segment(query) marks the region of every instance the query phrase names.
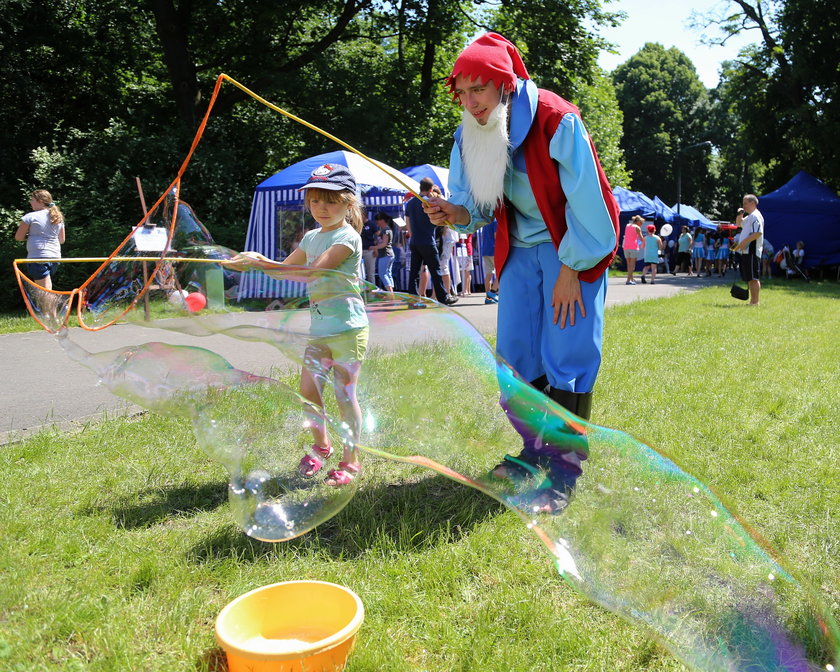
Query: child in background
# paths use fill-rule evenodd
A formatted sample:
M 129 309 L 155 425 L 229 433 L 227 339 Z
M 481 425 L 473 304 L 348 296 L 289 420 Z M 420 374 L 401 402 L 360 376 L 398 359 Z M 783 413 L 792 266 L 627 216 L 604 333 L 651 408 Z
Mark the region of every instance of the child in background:
M 794 261 L 799 268 L 804 271 L 805 248 L 804 241 L 799 240 L 796 244 L 796 246 L 792 253 Z
M 470 296 L 472 287 L 473 247 L 473 234 L 461 234 L 459 242 L 456 245 L 458 265 L 461 275 L 461 289 L 460 296 Z
M 729 245 L 729 239 L 722 233 L 717 246 L 717 252 L 716 256 L 717 262 L 717 270 L 720 277 L 724 277 L 727 270 L 730 250 Z
M 360 289 L 359 273 L 362 256 L 361 232 L 363 217 L 354 178 L 346 167 L 336 164 L 327 164 L 314 170 L 306 184 L 305 206 L 321 227 L 306 232 L 297 249 L 284 260 L 281 264 L 342 271 L 353 279 L 331 276 L 311 279 L 308 290 L 311 316 L 310 339 L 305 352 L 300 385 L 301 395 L 322 410 L 321 414 L 311 418 L 310 428 L 313 438 L 311 449 L 299 462 L 300 475 L 311 477 L 317 474 L 334 451 L 325 428 L 323 390 L 327 373 L 332 372 L 335 395 L 341 418 L 349 427 L 353 445 L 345 448 L 337 469 L 330 469 L 325 480 L 328 486 L 348 485 L 360 469 L 356 444 L 360 436 L 362 417 L 356 393 L 358 379 L 367 348 L 369 325 Z M 268 261 L 263 255 L 246 251 L 227 263 L 230 268 L 246 270 L 253 259 Z M 266 271 L 271 275 L 280 271 Z
M 716 237 L 710 234 L 707 239 L 706 254 L 706 267 L 708 276 L 711 277 L 713 273 L 717 254 L 716 247 Z
M 442 238 L 442 249 L 440 257 L 440 272 L 443 285 L 448 294 L 456 297 L 457 293 L 458 277 L 453 280 L 450 270 L 450 261 L 455 253 L 456 245 L 459 239 L 459 235 L 455 230 L 450 227 L 443 227 Z
M 642 271 L 642 283 L 646 285 L 645 274 L 650 268 L 651 276 L 651 284 L 655 284 L 655 280 L 658 266 L 658 255 L 663 246 L 662 239 L 656 233 L 656 228 L 654 224 L 648 224 L 644 247 L 644 265 Z
M 383 289 L 388 295 L 390 300 L 394 300 L 394 283 L 392 270 L 395 257 L 394 248 L 396 238 L 397 226 L 392 218 L 384 212 L 379 212 L 375 217 L 375 221 L 378 228 L 376 242 L 373 247 L 377 254 L 377 271 Z
M 705 235 L 699 228 L 696 229 L 693 241 L 692 254 L 692 259 L 695 274 L 699 277 L 702 272 L 706 254 L 705 251 Z

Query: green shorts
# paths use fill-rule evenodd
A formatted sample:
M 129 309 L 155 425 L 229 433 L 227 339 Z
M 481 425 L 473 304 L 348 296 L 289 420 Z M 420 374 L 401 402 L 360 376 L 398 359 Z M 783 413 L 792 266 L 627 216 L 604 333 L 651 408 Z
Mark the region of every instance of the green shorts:
M 313 356 L 317 359 L 329 359 L 339 363 L 363 362 L 367 349 L 369 334 L 369 326 L 359 328 L 345 331 L 333 335 L 313 338 L 308 344 L 306 356 Z

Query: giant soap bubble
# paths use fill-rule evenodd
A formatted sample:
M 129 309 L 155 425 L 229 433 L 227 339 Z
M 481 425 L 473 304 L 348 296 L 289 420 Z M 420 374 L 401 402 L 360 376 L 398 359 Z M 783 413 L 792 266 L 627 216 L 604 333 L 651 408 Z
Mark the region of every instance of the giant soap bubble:
M 244 532 L 260 540 L 281 541 L 299 536 L 340 511 L 373 477 L 365 470 L 343 485 L 330 484 L 325 475 L 350 455 L 360 463 L 380 459 L 422 475 L 436 472 L 503 502 L 537 536 L 554 559 L 563 578 L 592 601 L 650 629 L 675 656 L 697 670 L 834 671 L 840 656 L 840 634 L 830 611 L 772 550 L 758 540 L 704 484 L 682 470 L 676 463 L 623 432 L 593 425 L 573 416 L 523 381 L 460 315 L 436 303 L 403 295 L 387 301 L 371 294 L 365 306 L 370 324 L 370 347 L 354 391 L 362 410 L 361 426 L 351 426 L 333 395 L 348 392 L 335 378 L 335 362 L 328 356 L 311 356 L 310 313 L 321 301 L 341 300 L 348 291 L 362 291 L 353 279 L 336 272 L 278 266 L 270 261 L 240 271 L 226 263 L 234 253 L 216 246 L 179 194 L 188 156 L 175 179 L 128 238 L 106 259 L 63 262 L 96 264 L 73 291 L 45 291 L 15 271 L 29 310 L 42 326 L 61 335 L 61 344 L 73 358 L 93 370 L 112 391 L 151 410 L 179 417 L 192 424 L 198 445 L 229 472 L 231 511 Z M 161 329 L 162 340 L 173 331 L 195 339 L 190 346 L 155 343 L 137 344 L 107 352 L 90 352 L 65 331 L 75 302 L 78 324 L 93 332 L 128 318 Z M 262 376 L 237 369 L 216 353 L 199 346 L 202 337 L 216 336 L 270 344 L 278 351 L 277 372 Z M 305 297 L 287 300 L 278 311 L 249 312 L 234 301 L 240 287 L 266 275 L 316 290 L 319 300 L 310 305 Z M 303 474 L 302 460 L 322 425 L 335 451 L 317 473 Z M 514 458 L 525 448 L 542 456 L 529 471 L 505 474 L 497 467 L 507 453 Z M 305 366 L 325 389 L 323 408 L 309 401 L 299 391 L 299 373 Z M 192 313 L 183 298 L 194 292 L 206 297 L 205 309 Z M 546 499 L 556 504 L 546 513 Z
M 357 392 L 365 417 L 357 446 L 371 459 L 382 458 L 439 473 L 495 498 L 517 513 L 553 556 L 562 575 L 580 592 L 612 611 L 652 629 L 667 648 L 692 667 L 703 670 L 831 670 L 838 660 L 838 631 L 830 612 L 704 485 L 673 462 L 625 433 L 590 424 L 572 415 L 522 380 L 459 314 L 429 300 L 417 311 L 417 298 L 398 294 L 395 300 L 368 300 L 371 352 L 363 365 Z M 294 371 L 305 364 L 329 380 L 329 363 L 306 361 L 310 310 L 304 301 L 290 302 L 283 311 L 251 312 L 231 309 L 198 316 L 181 311 L 149 325 L 197 337 L 221 334 L 236 339 L 271 343 L 290 368 L 290 384 L 237 371 L 207 350 L 149 344 L 139 351 L 73 355 L 93 368 L 114 391 L 152 409 L 190 417 L 199 444 L 229 470 L 232 511 L 245 532 L 260 539 L 281 540 L 303 534 L 342 508 L 366 479 L 362 474 L 348 486 L 336 488 L 300 475 L 296 466 L 308 443 L 308 423 L 317 411 L 296 392 Z M 543 468 L 516 479 L 497 478 L 492 471 L 505 454 L 517 455 L 526 443 L 569 465 L 567 497 L 554 515 L 533 506 L 552 484 Z M 336 272 L 267 266 L 260 270 L 309 284 L 338 287 L 348 279 Z M 356 440 L 333 404 L 327 403 L 325 416 L 334 443 L 347 446 Z M 446 380 L 447 399 L 432 398 L 427 391 Z M 141 311 L 132 311 L 128 319 L 142 320 Z

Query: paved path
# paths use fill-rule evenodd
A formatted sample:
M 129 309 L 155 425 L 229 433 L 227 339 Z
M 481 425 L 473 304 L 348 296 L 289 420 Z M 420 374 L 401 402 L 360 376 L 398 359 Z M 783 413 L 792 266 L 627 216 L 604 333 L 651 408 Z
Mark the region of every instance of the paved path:
M 139 408 L 113 396 L 107 389 L 98 385 L 95 374 L 69 358 L 52 335 L 40 330 L 26 333 L 0 335 L 0 444 L 20 439 L 44 427 L 73 428 L 103 416 L 139 412 Z M 281 361 L 276 348 L 262 343 L 245 343 L 223 336 L 215 336 L 198 339 L 163 330 L 121 324 L 93 333 L 75 328 L 70 337 L 90 352 L 100 352 L 152 341 L 160 341 L 177 345 L 199 345 L 217 352 L 238 368 L 260 374 Z M 659 275 L 656 285 L 626 286 L 622 278 L 610 278 L 607 298 L 608 306 L 650 298 L 661 298 L 715 284 L 730 283 L 732 279 L 675 277 L 670 275 Z M 497 305 L 485 305 L 483 293 L 461 299 L 454 309 L 484 334 L 495 333 Z M 403 333 L 397 336 L 409 341 L 413 334 Z

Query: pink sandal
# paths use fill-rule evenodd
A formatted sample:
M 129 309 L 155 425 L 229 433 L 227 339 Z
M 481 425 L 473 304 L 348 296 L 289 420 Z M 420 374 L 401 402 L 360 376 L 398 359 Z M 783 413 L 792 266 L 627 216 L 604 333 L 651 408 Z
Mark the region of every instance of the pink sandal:
M 353 480 L 356 474 L 358 474 L 361 468 L 358 463 L 339 462 L 338 469 L 331 469 L 328 473 L 325 484 L 332 487 L 344 486 L 350 484 Z
M 332 446 L 328 446 L 324 447 L 313 444 L 311 447 L 311 452 L 303 457 L 300 461 L 298 466 L 298 470 L 301 475 L 305 477 L 311 477 L 318 473 L 323 468 L 325 461 L 333 454 L 333 450 Z

